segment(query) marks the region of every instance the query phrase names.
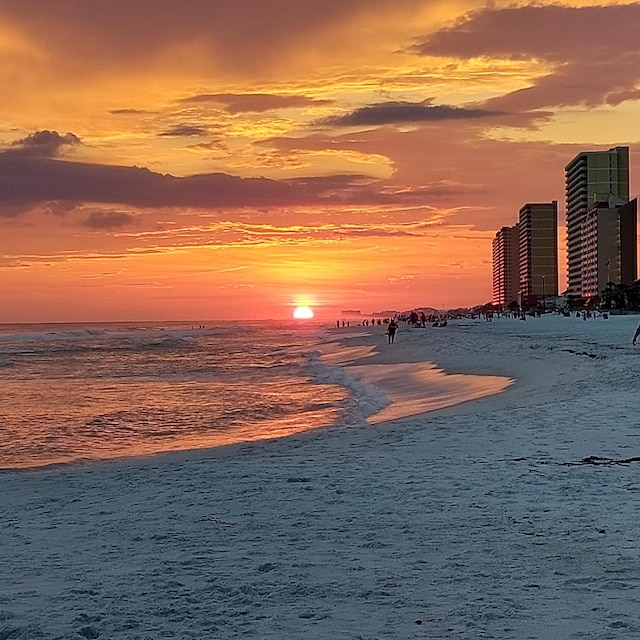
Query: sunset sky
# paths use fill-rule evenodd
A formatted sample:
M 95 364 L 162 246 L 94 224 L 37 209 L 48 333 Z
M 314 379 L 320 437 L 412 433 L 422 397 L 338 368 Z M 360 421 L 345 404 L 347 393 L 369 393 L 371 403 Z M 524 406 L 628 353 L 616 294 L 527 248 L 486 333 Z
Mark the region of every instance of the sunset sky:
M 336 318 L 344 308 L 369 312 L 425 306 L 444 308 L 481 304 L 491 300 L 491 239 L 501 226 L 514 224 L 523 203 L 559 201 L 560 289 L 565 289 L 564 166 L 579 152 L 629 145 L 632 198 L 640 187 L 640 3 L 574 1 L 569 3 L 451 0 L 0 0 L 0 293 L 0 322 L 135 320 L 198 320 L 291 317 L 295 305 L 311 305 L 317 317 Z

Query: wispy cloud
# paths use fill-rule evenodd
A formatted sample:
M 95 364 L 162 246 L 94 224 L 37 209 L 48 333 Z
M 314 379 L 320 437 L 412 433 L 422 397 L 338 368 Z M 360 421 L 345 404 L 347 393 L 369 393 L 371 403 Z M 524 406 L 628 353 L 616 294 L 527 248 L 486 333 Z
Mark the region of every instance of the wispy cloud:
M 186 104 L 214 104 L 223 106 L 226 111 L 231 114 L 237 114 L 245 112 L 254 112 L 258 113 L 280 109 L 298 108 L 331 104 L 328 100 L 315 99 L 301 95 L 289 95 L 258 93 L 235 94 L 227 93 L 214 93 L 210 94 L 199 94 L 181 100 Z

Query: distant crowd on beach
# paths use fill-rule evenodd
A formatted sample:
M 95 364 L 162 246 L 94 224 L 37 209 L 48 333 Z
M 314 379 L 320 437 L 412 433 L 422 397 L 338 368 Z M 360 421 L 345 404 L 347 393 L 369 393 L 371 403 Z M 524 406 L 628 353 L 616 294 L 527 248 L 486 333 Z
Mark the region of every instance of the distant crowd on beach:
M 422 311 L 412 311 L 407 314 L 399 314 L 392 317 L 365 319 L 360 322 L 357 326 L 367 327 L 384 326 L 386 335 L 388 336 L 388 343 L 391 344 L 395 341 L 395 335 L 401 322 L 405 323 L 409 326 L 415 328 L 420 327 L 424 328 L 428 325 L 435 327 L 446 327 L 448 323 L 448 314 L 426 314 Z M 336 328 L 349 328 L 351 324 L 349 319 L 336 320 Z
M 383 318 L 375 318 L 370 321 L 368 319 L 364 319 L 360 324 L 365 327 L 378 325 L 379 326 L 389 323 L 389 318 L 381 319 Z M 336 323 L 336 327 L 340 328 L 341 325 L 343 328 L 350 327 L 350 320 L 341 320 L 343 321 L 337 320 Z
M 359 326 L 367 327 L 384 326 L 389 344 L 393 344 L 400 322 L 406 323 L 408 327 L 419 328 L 424 328 L 428 325 L 435 327 L 446 327 L 450 318 L 483 319 L 488 322 L 493 322 L 494 316 L 518 319 L 526 322 L 527 317 L 538 318 L 545 314 L 539 308 L 525 313 L 518 311 L 502 311 L 488 310 L 475 313 L 468 313 L 463 315 L 450 313 L 434 314 L 426 314 L 422 311 L 412 311 L 408 313 L 394 315 L 393 317 L 365 319 L 360 322 Z M 584 321 L 601 318 L 605 320 L 609 319 L 609 311 L 584 309 L 580 310 L 558 309 L 551 312 L 569 318 L 574 317 Z M 336 327 L 350 328 L 350 319 L 336 320 Z M 631 340 L 634 346 L 640 338 L 640 322 Z
M 399 314 L 392 317 L 367 319 L 362 320 L 358 326 L 368 327 L 381 326 L 387 326 L 394 323 L 397 327 L 401 321 L 412 327 L 425 327 L 428 325 L 439 327 L 447 325 L 448 314 L 441 314 L 437 315 L 433 314 L 428 315 L 423 312 L 412 311 L 408 314 Z M 346 328 L 350 327 L 350 320 L 336 320 L 336 328 Z
M 367 327 L 384 326 L 389 345 L 393 343 L 400 323 L 405 323 L 408 327 L 417 328 L 424 328 L 428 326 L 437 327 L 447 327 L 449 318 L 483 319 L 488 322 L 492 322 L 495 317 L 504 317 L 526 321 L 527 317 L 538 318 L 544 314 L 541 310 L 537 309 L 525 313 L 513 310 L 505 311 L 488 310 L 474 313 L 467 313 L 462 315 L 449 312 L 440 314 L 427 314 L 423 311 L 413 311 L 384 318 L 380 317 L 372 318 L 366 318 L 358 323 L 358 326 Z M 567 317 L 574 317 L 584 321 L 600 318 L 607 320 L 610 312 L 603 310 L 578 310 L 558 309 L 551 312 Z M 336 320 L 336 328 L 347 328 L 351 326 L 350 319 Z M 635 345 L 640 336 L 640 323 L 631 341 Z

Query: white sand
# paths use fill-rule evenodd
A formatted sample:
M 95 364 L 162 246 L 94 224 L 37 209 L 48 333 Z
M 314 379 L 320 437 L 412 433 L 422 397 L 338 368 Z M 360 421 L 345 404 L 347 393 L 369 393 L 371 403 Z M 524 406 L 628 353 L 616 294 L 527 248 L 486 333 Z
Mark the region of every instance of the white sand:
M 394 346 L 385 345 L 383 333 L 346 339 L 351 355 L 371 353 L 357 347 L 373 343 L 381 352 L 358 362 L 364 376 L 375 365 L 434 361 L 448 372 L 504 376 L 517 380 L 504 392 L 402 421 L 324 431 L 212 450 L 70 468 L 0 473 L 0 639 L 98 638 L 125 639 L 190 638 L 326 639 L 487 638 L 640 638 L 640 464 L 581 464 L 589 455 L 615 462 L 640 456 L 640 348 L 629 344 L 638 318 L 620 317 L 585 321 L 551 316 L 538 319 L 452 322 L 446 328 L 400 329 Z M 406 390 L 397 381 L 386 390 L 401 397 Z

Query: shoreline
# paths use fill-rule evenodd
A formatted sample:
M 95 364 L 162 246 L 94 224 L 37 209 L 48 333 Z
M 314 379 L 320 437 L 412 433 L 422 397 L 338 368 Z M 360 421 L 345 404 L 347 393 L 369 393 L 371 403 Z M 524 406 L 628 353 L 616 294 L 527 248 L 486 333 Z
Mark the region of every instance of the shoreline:
M 438 364 L 430 360 L 425 360 L 416 339 L 419 335 L 418 329 L 401 332 L 404 338 L 403 344 L 385 345 L 383 333 L 374 329 L 369 332 L 355 331 L 331 332 L 331 339 L 323 344 L 324 350 L 321 360 L 326 363 L 341 366 L 348 376 L 356 378 L 360 384 L 373 386 L 386 397 L 388 404 L 367 417 L 367 423 L 372 424 L 414 418 L 431 412 L 453 407 L 502 392 L 515 383 L 512 378 L 495 375 L 465 373 L 448 373 Z

